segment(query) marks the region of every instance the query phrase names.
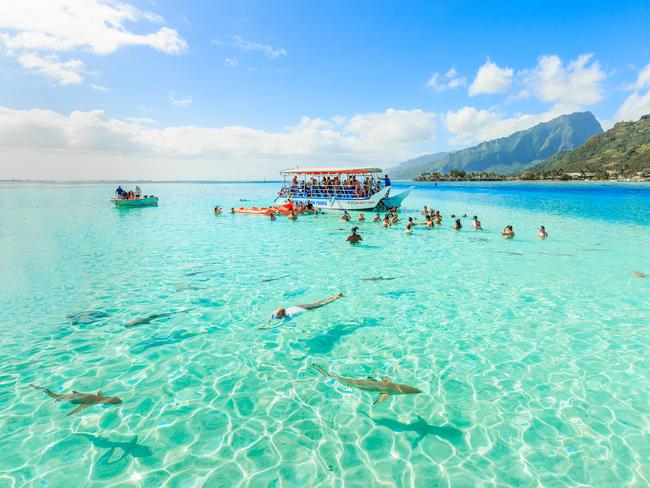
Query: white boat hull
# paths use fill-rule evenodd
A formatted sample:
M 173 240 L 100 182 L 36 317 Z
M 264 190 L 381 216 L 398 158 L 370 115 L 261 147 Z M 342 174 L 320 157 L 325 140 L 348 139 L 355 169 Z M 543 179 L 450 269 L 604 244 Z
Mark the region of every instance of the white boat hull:
M 312 197 L 292 196 L 291 199 L 293 202 L 306 204 L 309 201 L 316 207 L 320 209 L 341 210 L 355 211 L 356 210 L 371 210 L 378 206 L 381 200 L 389 195 L 390 187 L 384 188 L 367 199 L 342 199 L 334 197 Z M 275 205 L 282 205 L 288 203 L 288 197 L 285 195 L 280 195 L 274 200 Z

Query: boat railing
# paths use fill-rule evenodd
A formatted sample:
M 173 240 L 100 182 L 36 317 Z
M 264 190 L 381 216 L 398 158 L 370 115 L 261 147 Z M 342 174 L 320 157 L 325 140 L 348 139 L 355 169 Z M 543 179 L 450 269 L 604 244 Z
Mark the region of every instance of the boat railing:
M 279 195 L 308 198 L 336 198 L 349 200 L 356 199 L 367 199 L 377 193 L 373 187 L 359 194 L 354 187 L 339 185 L 320 185 L 299 186 L 290 186 L 286 185 L 281 188 Z

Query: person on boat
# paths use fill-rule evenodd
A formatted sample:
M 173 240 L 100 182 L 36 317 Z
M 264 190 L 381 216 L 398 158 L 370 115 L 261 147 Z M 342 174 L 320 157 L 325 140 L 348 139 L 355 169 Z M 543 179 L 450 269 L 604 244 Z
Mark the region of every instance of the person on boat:
M 482 230 L 481 223 L 478 219 L 476 215 L 474 215 L 472 219 L 472 225 L 475 230 Z
M 515 234 L 514 233 L 513 228 L 511 225 L 507 225 L 502 231 L 501 235 L 506 238 L 510 239 L 514 238 Z
M 461 230 L 462 228 L 462 224 L 460 219 L 456 219 L 454 226 L 454 229 L 457 230 Z
M 365 215 L 363 212 L 361 213 L 360 214 L 358 220 L 359 221 L 361 222 L 366 220 Z
M 140 198 L 141 196 L 141 191 L 140 187 L 136 185 L 134 195 L 135 193 L 135 198 Z
M 346 240 L 352 244 L 354 244 L 359 242 L 363 239 L 362 238 L 359 234 L 357 234 L 358 227 L 355 226 L 350 229 L 352 233 L 348 236 Z
M 273 313 L 271 317 L 272 319 L 285 320 L 295 317 L 307 311 L 317 309 L 335 301 L 343 297 L 343 293 L 339 292 L 336 294 L 316 302 L 307 304 L 302 304 L 286 308 L 282 307 L 278 307 Z M 267 327 L 259 327 L 262 328 L 269 328 Z
M 431 215 L 426 215 L 424 225 L 428 228 L 432 228 L 434 227 L 434 223 L 431 217 Z
M 347 222 L 351 220 L 351 218 L 347 210 L 344 210 L 344 212 L 342 216 L 340 218 L 341 221 L 343 221 Z
M 542 226 L 541 225 L 537 234 L 537 237 L 542 238 L 546 238 L 548 237 L 548 233 L 543 225 Z
M 384 186 L 387 187 L 391 186 L 391 181 L 387 174 L 385 174 L 384 181 Z
M 122 198 L 125 192 L 124 191 L 121 186 L 118 186 L 115 192 L 116 197 L 121 198 Z
M 381 221 L 381 217 L 379 213 L 377 212 L 373 220 L 374 223 L 379 222 Z
M 426 205 L 422 208 L 424 209 L 419 213 L 424 216 L 427 215 L 428 215 L 428 209 Z

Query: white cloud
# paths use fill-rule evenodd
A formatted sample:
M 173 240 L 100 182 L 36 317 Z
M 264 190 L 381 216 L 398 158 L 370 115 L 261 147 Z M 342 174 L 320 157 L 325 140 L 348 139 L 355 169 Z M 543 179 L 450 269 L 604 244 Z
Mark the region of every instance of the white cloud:
M 525 130 L 539 123 L 548 121 L 560 115 L 571 113 L 575 111 L 577 107 L 557 105 L 542 114 L 520 114 L 510 117 L 506 117 L 500 113 L 487 110 L 481 110 L 467 106 L 455 111 L 448 111 L 443 118 L 445 125 L 451 136 L 449 143 L 456 145 L 467 145 L 507 136 L 517 131 Z
M 285 165 L 290 161 L 364 162 L 383 163 L 414 155 L 413 146 L 435 140 L 435 114 L 418 110 L 400 110 L 390 109 L 383 112 L 356 115 L 347 119 L 340 118 L 326 119 L 303 117 L 297 124 L 282 131 L 268 131 L 242 126 L 231 126 L 218 128 L 190 126 L 152 127 L 150 120 L 142 121 L 136 119 L 122 120 L 109 117 L 101 109 L 84 112 L 76 111 L 67 115 L 48 110 L 16 110 L 0 107 L 0 147 L 102 153 L 106 152 L 150 157 L 211 158 L 218 160 L 255 160 L 269 162 L 277 167 Z
M 650 63 L 640 70 L 635 82 L 627 87 L 633 91 L 625 100 L 615 113 L 612 121 L 607 121 L 606 125 L 610 126 L 619 121 L 633 121 L 637 120 L 643 115 L 650 114 Z
M 502 68 L 498 66 L 492 61 L 488 59 L 479 69 L 475 78 L 469 88 L 468 92 L 471 97 L 480 94 L 491 94 L 502 93 L 508 90 L 512 83 L 513 73 L 513 69 L 508 67 Z
M 104 92 L 111 91 L 109 88 L 102 85 L 94 84 L 96 83 L 91 83 L 90 85 L 91 89 L 95 91 L 99 91 Z
M 29 52 L 20 55 L 18 61 L 23 68 L 35 71 L 56 81 L 61 85 L 66 86 L 66 85 L 80 83 L 84 78 L 84 64 L 81 60 L 75 59 L 64 62 L 59 61 L 58 57 L 54 55 L 41 56 L 33 52 Z
M 540 101 L 582 106 L 595 104 L 603 100 L 602 88 L 601 84 L 606 77 L 605 72 L 601 70 L 599 62 L 593 59 L 593 54 L 582 54 L 565 66 L 558 55 L 544 55 L 539 58 L 537 66 L 530 72 L 524 73 L 525 83 Z
M 152 23 L 162 23 L 162 18 L 153 13 L 141 11 L 130 5 L 124 3 L 95 0 L 37 0 L 18 2 L 3 0 L 0 4 L 0 30 L 5 31 L 0 35 L 0 39 L 9 51 L 26 50 L 69 51 L 75 49 L 82 49 L 97 54 L 109 54 L 124 46 L 135 45 L 145 45 L 167 54 L 176 54 L 184 52 L 187 48 L 187 43 L 174 29 L 163 27 L 156 31 L 146 34 L 137 34 L 126 28 L 126 23 L 141 21 Z
M 227 57 L 224 61 L 224 65 L 227 66 L 232 67 L 236 67 L 239 63 L 239 62 L 238 58 L 231 58 Z
M 238 48 L 243 52 L 252 51 L 260 51 L 266 56 L 270 58 L 275 58 L 281 56 L 286 56 L 287 54 L 286 50 L 282 48 L 276 49 L 269 45 L 245 40 L 241 36 L 236 35 L 232 36 L 233 45 Z
M 176 98 L 175 93 L 170 91 L 169 94 L 169 98 L 172 105 L 177 106 L 188 106 L 192 104 L 192 100 L 191 96 L 187 96 L 184 98 Z
M 454 89 L 466 85 L 466 78 L 459 75 L 454 67 L 452 67 L 443 75 L 437 72 L 433 73 L 427 82 L 427 87 L 432 89 L 437 92 L 440 93 L 448 89 Z

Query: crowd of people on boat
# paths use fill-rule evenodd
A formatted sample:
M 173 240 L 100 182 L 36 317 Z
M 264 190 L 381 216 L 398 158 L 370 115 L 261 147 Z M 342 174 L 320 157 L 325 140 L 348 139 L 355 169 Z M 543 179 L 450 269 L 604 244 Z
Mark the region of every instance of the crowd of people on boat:
M 365 199 L 369 198 L 383 188 L 391 185 L 391 181 L 387 174 L 383 179 L 376 179 L 373 177 L 367 177 L 362 180 L 358 179 L 356 175 L 347 176 L 342 179 L 338 174 L 333 176 L 324 176 L 320 178 L 313 177 L 309 180 L 305 179 L 301 181 L 294 175 L 290 186 L 285 186 L 280 190 L 279 195 L 286 195 L 311 198 L 327 198 L 334 197 L 346 199 L 354 198 Z
M 144 198 L 149 198 L 149 195 L 145 195 L 143 196 L 140 187 L 136 185 L 133 191 L 129 191 L 125 190 L 119 185 L 115 191 L 115 197 L 119 199 L 130 200 Z

